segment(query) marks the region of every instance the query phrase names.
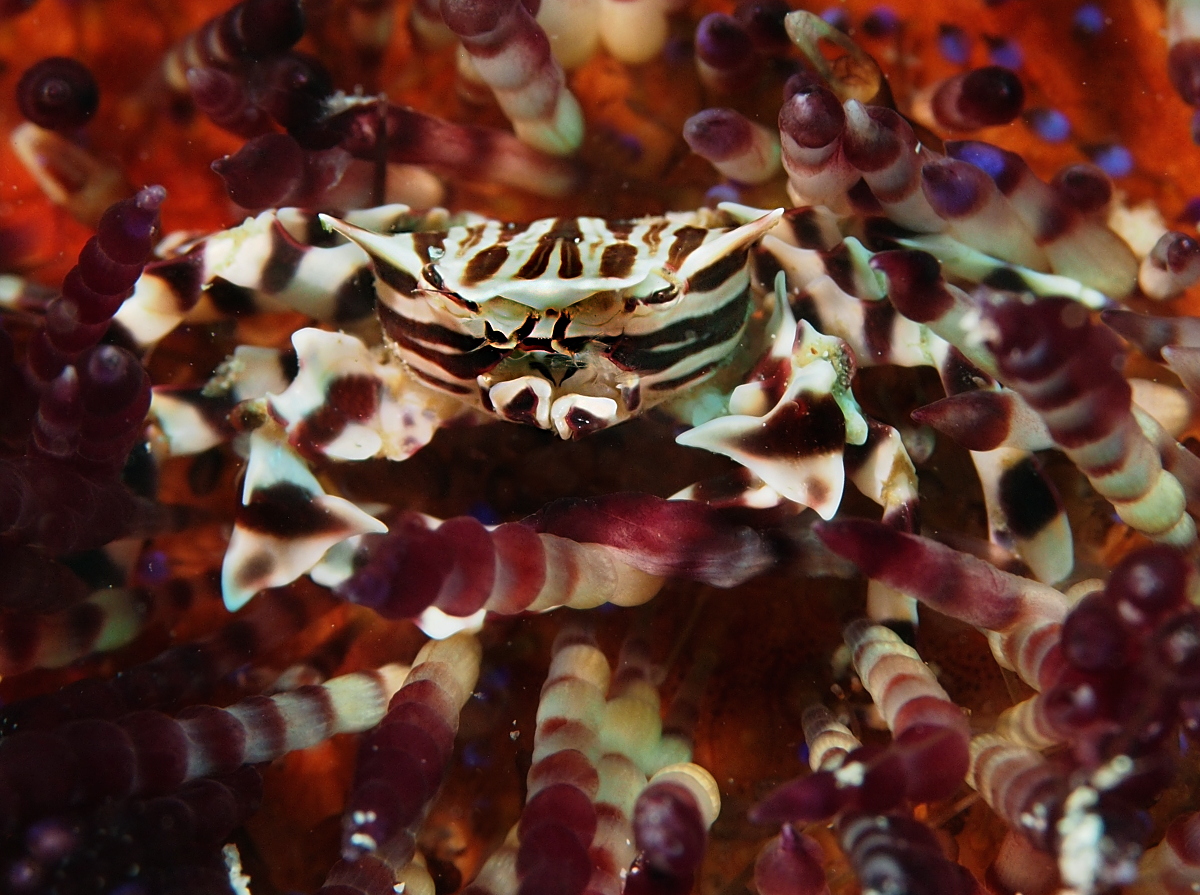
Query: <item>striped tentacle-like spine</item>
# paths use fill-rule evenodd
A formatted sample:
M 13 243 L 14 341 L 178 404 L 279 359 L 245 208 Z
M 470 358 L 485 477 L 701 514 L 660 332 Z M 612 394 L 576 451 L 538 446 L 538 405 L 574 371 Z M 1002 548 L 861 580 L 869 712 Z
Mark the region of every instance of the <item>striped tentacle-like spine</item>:
M 919 656 L 888 628 L 863 619 L 846 628 L 845 638 L 859 676 L 894 735 L 892 745 L 882 750 L 863 747 L 850 751 L 839 765 L 797 779 L 776 789 L 750 811 L 755 822 L 806 822 L 831 817 L 845 810 L 875 813 L 894 809 L 906 799 L 916 803 L 948 797 L 962 781 L 967 769 L 969 732 L 962 711 L 951 701 Z M 828 763 L 833 766 L 838 759 L 835 755 Z
M 920 232 L 939 232 L 947 229 L 947 222 L 935 212 L 921 188 L 921 165 L 939 156 L 918 139 L 908 121 L 892 109 L 875 105 L 865 106 L 854 99 L 843 103 L 847 126 L 842 145 L 847 159 L 861 175 L 888 218 L 901 226 Z
M 638 856 L 636 805 L 647 784 L 647 775 L 659 773 L 667 765 L 682 767 L 691 757 L 690 741 L 687 737 L 689 726 L 679 715 L 688 713 L 686 708 L 673 705 L 669 718 L 676 718 L 675 726 L 665 734 L 661 713 L 661 704 L 655 680 L 659 670 L 650 660 L 645 633 L 635 630 L 626 637 L 604 709 L 604 719 L 600 733 L 600 757 L 596 765 L 600 776 L 600 787 L 595 800 L 598 824 L 591 851 L 594 867 L 587 891 L 594 894 L 632 892 L 626 875 Z M 683 693 L 683 701 L 691 699 L 692 695 Z
M 1061 769 L 1053 766 L 1037 752 L 995 734 L 985 734 L 973 738 L 971 742 L 971 765 L 966 780 L 1012 829 L 1021 831 L 1039 848 L 1052 852 L 1055 838 L 1055 823 L 1061 815 L 1062 803 L 1066 795 L 1066 781 Z
M 129 667 L 113 678 L 84 678 L 53 692 L 11 702 L 0 710 L 0 731 L 47 730 L 73 720 L 101 719 L 113 720 L 136 709 L 153 709 L 170 712 L 185 703 L 208 699 L 220 681 L 246 663 L 248 657 L 263 656 L 296 634 L 334 604 L 329 596 L 303 597 L 295 593 L 276 590 L 264 595 L 252 607 L 205 638 L 170 648 L 149 661 Z M 121 619 L 135 617 L 143 622 L 153 616 L 145 610 L 145 595 L 134 591 L 124 591 L 136 601 L 131 612 L 117 613 Z M 178 601 L 194 587 L 210 584 L 207 577 L 190 585 L 179 579 L 170 588 L 171 597 Z M 106 601 L 119 595 L 113 592 L 100 592 Z M 104 629 L 120 630 L 116 624 L 106 623 Z M 212 585 L 210 599 L 217 597 L 217 588 Z
M 606 602 L 633 606 L 650 599 L 666 576 L 688 577 L 728 587 L 763 571 L 775 561 L 774 551 L 756 531 L 728 520 L 721 512 L 691 501 L 668 501 L 644 495 L 619 494 L 596 500 L 555 502 L 524 523 L 506 523 L 490 531 L 467 516 L 433 526 L 415 513 L 397 518 L 388 537 L 367 542 L 365 560 L 352 569 L 327 567 L 321 581 L 352 601 L 370 606 L 388 617 L 413 618 L 431 607 L 465 618 L 485 610 L 505 614 L 545 610 L 562 605 L 588 609 Z M 253 431 L 242 505 L 222 568 L 222 588 L 227 606 L 239 608 L 261 589 L 287 583 L 316 566 L 331 547 L 358 535 L 386 531 L 384 524 L 345 499 L 326 494 L 297 453 L 265 428 Z
M 853 734 L 851 730 L 839 721 L 824 705 L 815 704 L 806 708 L 802 716 L 802 730 L 809 753 L 809 764 L 812 771 L 827 770 L 834 770 L 842 766 L 850 753 L 861 747 L 862 743 Z
M 928 892 L 940 895 L 979 895 L 983 891 L 967 869 L 947 858 L 933 830 L 916 819 L 900 814 L 858 814 L 843 817 L 838 824 L 840 844 L 864 892 L 902 891 L 912 893 Z
M 699 873 L 707 845 L 707 832 L 720 812 L 720 795 L 716 782 L 706 769 L 690 762 L 665 766 L 655 773 L 637 799 L 633 813 L 633 833 L 638 855 L 626 880 L 625 895 L 649 895 L 661 891 L 687 891 Z
M 474 64 L 475 71 L 492 89 L 501 108 L 512 123 L 517 136 L 528 144 L 553 155 L 570 155 L 578 149 L 584 133 L 582 112 L 577 101 L 566 85 L 562 69 L 552 55 L 546 32 L 518 0 L 490 0 L 484 3 L 467 3 L 460 0 L 442 0 L 440 7 L 442 20 L 459 38 Z
M 789 196 L 795 205 L 822 205 L 840 214 L 847 214 L 851 208 L 846 193 L 860 177 L 858 170 L 847 160 L 843 147 L 846 124 L 846 116 L 841 103 L 835 93 L 815 80 L 799 83 L 781 108 L 779 118 L 783 168 L 787 172 Z
M 989 529 L 992 540 L 1006 549 L 1014 549 L 1042 581 L 1057 581 L 1068 575 L 1073 563 L 1072 539 L 1061 500 L 1031 452 L 1034 446 L 985 448 L 983 441 L 972 456 L 980 476 L 988 509 Z M 917 251 L 892 251 L 876 254 L 869 265 L 885 277 L 889 302 L 905 317 L 926 326 L 958 350 L 945 356 L 940 369 L 946 390 L 951 396 L 983 390 L 978 380 L 999 377 L 995 358 L 988 347 L 972 335 L 971 321 L 978 312 L 976 301 L 943 279 L 939 262 L 930 254 Z M 961 369 L 964 357 L 969 370 Z M 983 374 L 968 373 L 971 367 Z
M 658 693 L 651 678 L 654 670 L 647 653 L 647 644 L 639 632 L 629 633 L 623 644 L 616 671 L 611 680 L 599 730 L 597 769 L 599 776 L 599 787 L 594 800 L 598 826 L 590 850 L 594 867 L 586 890 L 590 895 L 622 892 L 622 879 L 636 856 L 632 823 L 635 801 L 646 785 L 649 764 L 660 743 L 662 731 Z
M 387 666 L 378 672 L 360 672 L 272 697 L 251 697 L 225 709 L 202 705 L 186 709 L 176 717 L 152 710 L 135 711 L 112 721 L 96 719 L 71 722 L 53 730 L 18 732 L 0 742 L 0 786 L 6 794 L 0 828 L 8 832 L 16 822 L 67 808 L 95 806 L 105 799 L 166 794 L 199 777 L 231 773 L 246 765 L 272 760 L 290 751 L 314 745 L 335 734 L 370 729 L 382 719 L 388 698 L 400 684 L 395 668 Z M 98 753 L 107 756 L 103 762 L 94 760 Z
M 60 611 L 32 614 L 23 611 L 0 613 L 0 627 L 5 632 L 0 648 L 0 674 L 8 676 L 39 668 L 62 668 L 91 654 L 113 651 L 131 642 L 145 627 L 152 617 L 148 595 L 143 591 L 131 588 L 106 588 L 94 592 L 84 600 Z
M 298 0 L 245 0 L 229 10 L 209 20 L 196 30 L 188 34 L 165 54 L 162 64 L 163 78 L 172 90 L 185 95 L 189 91 L 188 71 L 194 69 L 214 68 L 225 71 L 237 71 L 253 59 L 280 54 L 292 46 L 304 33 L 303 11 Z
M 381 723 L 361 741 L 356 770 L 343 820 L 342 860 L 352 864 L 370 856 L 387 864 L 395 873 L 407 868 L 415 856 L 417 830 L 448 769 L 458 725 L 459 714 L 473 690 L 478 675 L 481 647 L 472 634 L 459 633 L 445 640 L 428 642 L 419 652 L 401 688 L 392 697 Z
M 693 152 L 709 161 L 721 175 L 736 183 L 753 185 L 768 181 L 780 171 L 780 149 L 778 135 L 729 108 L 708 108 L 694 115 L 684 123 L 683 137 Z
M 1129 775 L 1134 766 L 1127 756 L 1120 756 L 1081 779 L 1077 777 L 1070 782 L 1062 766 L 1054 764 L 1035 751 L 992 733 L 974 737 L 971 743 L 971 767 L 967 781 L 1012 829 L 1021 833 L 1036 848 L 1055 857 L 1063 884 L 1078 891 L 1097 891 L 1134 880 L 1144 845 L 1145 827 L 1127 801 L 1110 795 Z
M 1059 591 L 1034 581 L 1000 571 L 988 563 L 919 536 L 902 533 L 882 524 L 865 520 L 840 520 L 819 525 L 818 535 L 833 551 L 857 564 L 867 577 L 881 580 L 938 611 L 985 630 L 994 654 L 1002 666 L 1015 670 L 1026 683 L 1038 689 L 1048 686 L 1062 665 L 1058 649 L 1059 632 L 1068 609 L 1067 600 Z
M 697 25 L 695 35 L 697 72 L 702 83 L 714 94 L 734 94 L 745 84 L 748 77 L 753 78 L 753 70 L 757 60 L 753 41 L 747 29 L 735 17 L 720 13 L 710 13 L 702 18 Z
M 388 163 L 405 165 L 434 166 L 454 177 L 481 182 L 496 182 L 542 196 L 564 196 L 579 183 L 579 169 L 569 160 L 542 152 L 510 133 L 495 129 L 457 123 L 393 104 L 381 104 L 379 100 L 348 97 L 340 101 L 345 108 L 324 122 L 330 130 L 342 135 L 339 147 L 358 159 L 370 162 L 377 161 L 380 146 L 386 146 Z
M 1056 274 L 1074 279 L 1111 297 L 1122 298 L 1132 291 L 1138 275 L 1138 262 L 1129 246 L 1102 221 L 1080 213 L 1047 183 L 1039 179 L 1019 155 L 979 141 L 965 141 L 946 144 L 948 155 L 978 167 L 988 174 L 1046 255 L 1050 270 Z M 1188 266 L 1179 255 L 1188 256 L 1185 252 L 1175 254 L 1174 259 L 1180 268 Z
M 1179 546 L 1195 542 L 1195 523 L 1186 512 L 1186 497 L 1178 481 L 1163 469 L 1157 450 L 1141 431 L 1133 415 L 1131 388 L 1117 367 L 1122 356 L 1121 346 L 1108 330 L 1089 321 L 1085 312 L 1069 299 L 1044 299 L 1029 306 L 1014 298 L 999 297 L 987 306 L 988 319 L 998 328 L 993 344 L 1002 380 L 1015 389 L 1042 415 L 1054 440 L 1089 479 L 1098 492 L 1112 502 L 1119 517 L 1137 531 Z
M 600 734 L 604 719 L 604 695 L 612 675 L 607 660 L 586 632 L 569 625 L 559 633 L 537 711 L 533 761 L 528 776 L 528 794 L 518 827 L 517 871 L 519 895 L 537 895 L 555 880 L 563 892 L 583 893 L 594 873 L 590 852 L 598 826 L 596 799 L 601 781 L 596 767 L 600 751 Z

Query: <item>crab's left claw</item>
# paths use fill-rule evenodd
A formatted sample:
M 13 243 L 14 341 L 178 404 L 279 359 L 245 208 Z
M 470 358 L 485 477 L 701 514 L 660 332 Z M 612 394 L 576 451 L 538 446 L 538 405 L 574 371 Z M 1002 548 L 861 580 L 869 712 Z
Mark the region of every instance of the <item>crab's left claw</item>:
M 298 454 L 281 437 L 275 438 L 263 428 L 251 433 L 250 450 L 241 503 L 222 567 L 222 591 L 227 608 L 235 612 L 260 590 L 289 583 L 316 565 L 329 548 L 351 536 L 388 530 L 384 524 L 345 499 L 326 494 Z

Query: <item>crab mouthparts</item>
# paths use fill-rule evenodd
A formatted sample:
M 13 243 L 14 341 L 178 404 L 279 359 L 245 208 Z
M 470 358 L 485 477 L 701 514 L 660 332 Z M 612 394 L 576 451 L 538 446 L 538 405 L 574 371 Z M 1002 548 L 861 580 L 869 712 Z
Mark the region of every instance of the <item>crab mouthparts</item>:
M 620 370 L 599 356 L 545 354 L 538 352 L 508 359 L 498 367 L 478 378 L 480 393 L 486 409 L 506 420 L 553 430 L 566 441 L 614 425 L 627 419 L 637 411 L 640 399 L 637 377 Z

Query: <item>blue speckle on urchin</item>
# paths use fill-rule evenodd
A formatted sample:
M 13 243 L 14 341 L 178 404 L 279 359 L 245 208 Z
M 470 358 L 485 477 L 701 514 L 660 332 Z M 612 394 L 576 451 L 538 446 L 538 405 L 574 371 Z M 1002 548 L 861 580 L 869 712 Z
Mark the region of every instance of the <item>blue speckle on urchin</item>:
M 987 35 L 983 35 L 983 38 L 988 47 L 988 54 L 989 60 L 992 64 L 1005 67 L 1015 71 L 1023 66 L 1024 54 L 1019 44 L 1007 38 Z
M 948 61 L 957 65 L 966 65 L 970 57 L 971 47 L 971 37 L 960 26 L 944 23 L 939 26 L 937 43 L 940 54 Z
M 705 194 L 705 207 L 715 207 L 720 203 L 725 202 L 741 203 L 744 197 L 738 187 L 734 183 L 724 182 L 710 187 Z
M 1089 37 L 1097 35 L 1111 22 L 1100 6 L 1094 3 L 1085 3 L 1077 8 L 1072 19 L 1073 28 L 1078 34 Z
M 828 7 L 820 16 L 827 24 L 844 33 L 848 33 L 850 26 L 850 18 L 845 8 L 838 6 Z
M 1127 176 L 1134 170 L 1134 160 L 1130 150 L 1121 144 L 1111 143 L 1093 147 L 1087 151 L 1092 162 L 1102 169 L 1112 178 L 1117 178 Z
M 1057 109 L 1040 107 L 1027 110 L 1023 116 L 1026 123 L 1042 140 L 1052 143 L 1058 143 L 1065 142 L 1071 136 L 1071 124 L 1066 115 Z
M 891 8 L 887 6 L 877 6 L 870 11 L 862 23 L 861 28 L 869 37 L 878 38 L 888 36 L 894 33 L 899 29 L 900 19 L 897 13 Z

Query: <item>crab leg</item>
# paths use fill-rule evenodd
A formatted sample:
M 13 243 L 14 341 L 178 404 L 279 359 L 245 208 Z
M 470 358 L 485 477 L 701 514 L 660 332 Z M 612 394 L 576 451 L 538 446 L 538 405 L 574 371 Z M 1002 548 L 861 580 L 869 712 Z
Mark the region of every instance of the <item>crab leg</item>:
M 988 349 L 965 338 L 964 319 L 974 311 L 969 298 L 943 281 L 936 263 L 916 263 L 931 257 L 909 252 L 887 252 L 873 255 L 851 237 L 828 249 L 802 248 L 772 236 L 763 239 L 763 252 L 785 272 L 792 295 L 798 295 L 816 314 L 821 330 L 844 339 L 863 363 L 887 363 L 905 366 L 936 366 L 948 394 L 991 394 L 987 389 L 998 388 L 990 374 L 996 365 Z M 1044 581 L 1057 581 L 1069 573 L 1073 558 L 1070 531 L 1058 496 L 1029 451 L 1038 449 L 1031 444 L 1024 451 L 990 455 L 972 452 L 983 490 L 992 541 L 1017 553 Z M 1040 512 L 1018 518 L 1010 509 L 1019 506 L 1035 506 Z M 883 300 L 886 292 L 873 272 L 886 273 L 890 300 Z M 946 339 L 959 339 L 953 348 Z M 1012 500 L 1019 489 L 1022 500 Z
M 348 324 L 371 316 L 375 306 L 374 279 L 363 252 L 351 243 L 331 244 L 328 236 L 316 224 L 312 215 L 299 209 L 287 208 L 264 212 L 236 227 L 193 240 L 168 244 L 168 258 L 149 264 L 115 318 L 143 349 L 153 345 L 185 319 L 209 320 L 231 315 L 294 310 L 328 323 Z M 412 213 L 406 205 L 392 205 L 349 214 L 349 218 L 365 226 L 392 229 L 412 229 L 426 223 L 445 224 L 445 212 L 433 212 L 424 216 Z

